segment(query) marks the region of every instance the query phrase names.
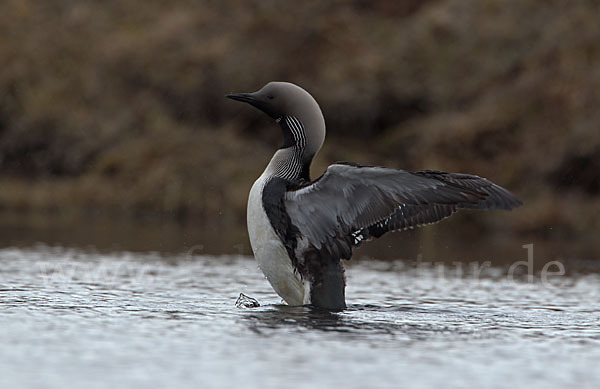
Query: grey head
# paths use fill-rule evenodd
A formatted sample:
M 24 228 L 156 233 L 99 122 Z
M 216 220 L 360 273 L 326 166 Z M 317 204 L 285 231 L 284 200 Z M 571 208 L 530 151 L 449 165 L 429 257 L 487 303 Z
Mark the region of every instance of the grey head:
M 279 123 L 283 133 L 284 142 L 282 148 L 294 147 L 302 149 L 305 162 L 310 161 L 322 146 L 326 135 L 324 117 L 316 100 L 304 89 L 294 84 L 286 82 L 270 82 L 256 92 L 231 94 L 226 96 L 231 99 L 248 103 L 264 112 Z

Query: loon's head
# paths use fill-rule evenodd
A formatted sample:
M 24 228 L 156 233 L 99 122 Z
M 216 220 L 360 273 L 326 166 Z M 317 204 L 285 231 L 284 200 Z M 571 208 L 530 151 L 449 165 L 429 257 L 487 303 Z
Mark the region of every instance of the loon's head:
M 294 146 L 303 147 L 306 157 L 312 158 L 320 149 L 324 141 L 326 132 L 324 118 L 318 103 L 309 93 L 297 85 L 286 82 L 270 82 L 256 92 L 231 94 L 226 96 L 231 99 L 248 103 L 264 112 L 279 123 L 283 131 L 284 143 L 283 148 Z

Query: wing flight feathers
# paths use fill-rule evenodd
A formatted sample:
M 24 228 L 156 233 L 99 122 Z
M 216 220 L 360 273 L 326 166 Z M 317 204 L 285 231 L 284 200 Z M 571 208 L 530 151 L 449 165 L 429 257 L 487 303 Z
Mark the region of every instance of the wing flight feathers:
M 298 228 L 302 239 L 319 251 L 325 250 L 331 255 L 338 255 L 342 258 L 349 258 L 352 246 L 356 246 L 365 239 L 378 237 L 389 231 L 410 228 L 439 221 L 462 208 L 477 209 L 510 209 L 522 204 L 512 193 L 488 180 L 473 175 L 450 173 L 428 170 L 413 173 L 396 169 L 336 163 L 330 166 L 322 176 L 308 186 L 286 192 L 284 200 L 285 206 L 293 224 Z

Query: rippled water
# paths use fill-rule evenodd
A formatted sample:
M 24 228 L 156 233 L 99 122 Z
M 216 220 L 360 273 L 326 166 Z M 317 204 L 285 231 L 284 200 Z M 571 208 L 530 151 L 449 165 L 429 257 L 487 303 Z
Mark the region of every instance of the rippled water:
M 0 249 L 0 387 L 92 388 L 173 387 L 309 387 L 331 385 L 350 387 L 525 387 L 532 388 L 597 387 L 600 382 L 600 277 L 593 275 L 557 279 L 552 285 L 509 280 L 497 271 L 479 279 L 431 270 L 415 272 L 401 262 L 355 262 L 347 269 L 349 310 L 338 313 L 319 312 L 303 307 L 283 307 L 249 257 L 163 256 L 156 254 L 91 254 L 75 250 L 41 247 L 34 249 Z M 241 291 L 261 301 L 261 308 L 236 309 L 235 302 Z

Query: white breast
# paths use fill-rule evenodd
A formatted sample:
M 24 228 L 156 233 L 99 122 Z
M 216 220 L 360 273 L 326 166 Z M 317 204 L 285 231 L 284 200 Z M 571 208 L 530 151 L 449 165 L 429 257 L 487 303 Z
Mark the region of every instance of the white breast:
M 275 291 L 290 305 L 300 305 L 309 303 L 309 288 L 307 283 L 305 284 L 294 270 L 291 261 L 283 244 L 272 227 L 263 206 L 262 194 L 268 175 L 264 173 L 254 184 L 250 192 L 248 203 L 247 216 L 248 231 L 253 252 L 260 268 Z

